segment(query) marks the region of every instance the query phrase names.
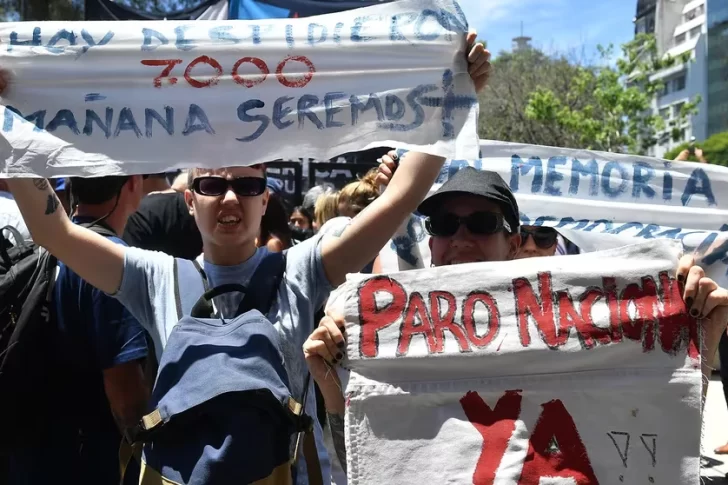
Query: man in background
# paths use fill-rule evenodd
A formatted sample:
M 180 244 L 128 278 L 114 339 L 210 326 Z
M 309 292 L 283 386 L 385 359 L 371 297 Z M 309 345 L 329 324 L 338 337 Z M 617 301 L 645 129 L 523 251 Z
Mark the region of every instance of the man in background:
M 202 253 L 202 239 L 194 219 L 185 201 L 184 192 L 187 187 L 187 173 L 183 172 L 176 177 L 171 187 L 165 176 L 162 182 L 161 177 L 150 176 L 145 182 L 145 190 L 153 185 L 146 184 L 150 180 L 157 180 L 150 183 L 159 188 L 164 188 L 161 191 L 150 193 L 143 199 L 137 211 L 129 217 L 123 237 L 124 241 L 130 246 L 149 250 L 160 251 L 175 257 L 186 259 L 194 259 Z M 180 190 L 178 180 L 183 178 L 183 185 Z
M 151 384 L 145 377 L 145 360 L 148 354 L 145 330 L 120 302 L 89 284 L 60 261 L 54 291 L 55 318 L 49 361 L 53 363 L 54 384 L 57 397 L 51 404 L 55 418 L 44 440 L 31 449 L 18 451 L 10 460 L 10 484 L 61 483 L 119 485 L 119 448 L 123 430 L 137 424 L 146 410 Z M 77 205 L 73 223 L 93 227 L 115 244 L 126 245 L 119 237 L 131 213 L 135 212 L 143 193 L 142 176 L 71 179 L 71 193 Z M 139 467 L 132 465 L 126 476 L 125 484 L 138 482 Z
M 147 195 L 151 193 L 164 192 L 169 191 L 171 187 L 169 179 L 168 174 L 163 172 L 164 173 L 151 174 L 147 175 L 144 179 L 143 186 L 144 194 Z

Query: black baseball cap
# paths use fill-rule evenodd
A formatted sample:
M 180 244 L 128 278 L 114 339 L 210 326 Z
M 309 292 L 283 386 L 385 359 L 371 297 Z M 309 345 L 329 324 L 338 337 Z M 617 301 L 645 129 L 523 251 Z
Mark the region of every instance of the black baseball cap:
M 516 233 L 520 223 L 519 210 L 515 197 L 507 184 L 498 173 L 486 170 L 478 170 L 472 167 L 467 167 L 460 170 L 443 184 L 435 193 L 425 199 L 418 207 L 418 212 L 429 217 L 436 213 L 443 205 L 446 199 L 455 195 L 470 195 L 482 197 L 499 205 L 505 220 L 511 227 L 511 232 Z

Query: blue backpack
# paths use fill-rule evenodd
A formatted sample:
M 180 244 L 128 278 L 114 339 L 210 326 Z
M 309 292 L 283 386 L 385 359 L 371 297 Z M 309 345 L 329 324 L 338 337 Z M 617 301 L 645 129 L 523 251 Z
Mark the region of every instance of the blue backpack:
M 287 375 L 281 355 L 278 332 L 266 317 L 277 298 L 277 293 L 285 268 L 285 254 L 272 252 L 262 260 L 251 279 L 248 288 L 235 284 L 223 285 L 210 289 L 204 272 L 196 261 L 175 259 L 175 297 L 180 320 L 171 332 L 162 356 L 151 400 L 153 409 L 128 436 L 138 449 L 143 442 L 140 485 L 296 484 L 295 466 L 301 434 L 304 434 L 303 450 L 311 485 L 323 483 L 313 435 L 313 420 L 303 412 L 303 406 L 290 395 Z M 240 291 L 245 294 L 235 317 L 226 321 L 214 315 L 212 299 L 223 294 Z M 301 403 L 305 402 L 310 376 L 307 376 Z

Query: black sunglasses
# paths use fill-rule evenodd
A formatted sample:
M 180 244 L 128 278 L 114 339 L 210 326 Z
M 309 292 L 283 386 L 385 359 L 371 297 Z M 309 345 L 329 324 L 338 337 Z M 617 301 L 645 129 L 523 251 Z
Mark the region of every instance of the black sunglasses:
M 510 225 L 505 221 L 502 214 L 482 211 L 472 213 L 467 216 L 462 217 L 449 213 L 443 213 L 427 218 L 425 225 L 429 234 L 433 236 L 450 237 L 457 233 L 460 225 L 464 225 L 470 233 L 477 236 L 494 234 L 504 229 L 510 233 L 511 231 Z
M 247 197 L 260 195 L 265 191 L 267 182 L 266 178 L 260 177 L 238 177 L 231 179 L 215 176 L 204 176 L 193 179 L 192 190 L 200 195 L 211 196 L 220 196 L 226 193 L 230 188 L 236 195 Z
M 522 245 L 525 245 L 529 236 L 532 237 L 536 246 L 542 249 L 547 249 L 553 246 L 557 241 L 558 232 L 554 229 L 549 227 L 540 227 L 532 229 L 528 229 L 523 227 L 521 228 L 522 240 Z

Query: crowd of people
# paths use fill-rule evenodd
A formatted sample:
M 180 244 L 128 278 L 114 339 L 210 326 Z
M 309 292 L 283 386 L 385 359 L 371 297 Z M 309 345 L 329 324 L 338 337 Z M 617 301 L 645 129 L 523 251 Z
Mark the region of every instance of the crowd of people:
M 495 172 L 463 168 L 432 195 L 427 196 L 443 164 L 442 158 L 411 151 L 400 158 L 393 150 L 381 158 L 378 167 L 337 191 L 318 186 L 307 193 L 300 207 L 288 207 L 277 181 L 266 176 L 266 165 L 235 166 L 219 169 L 195 168 L 183 172 L 46 181 L 41 179 L 8 179 L 0 182 L 0 226 L 13 225 L 21 236 L 45 248 L 59 260 L 53 298 L 55 315 L 52 344 L 47 350 L 54 369 L 56 398 L 48 404 L 54 416 L 43 437 L 4 456 L 4 484 L 68 483 L 117 484 L 120 480 L 119 446 L 149 411 L 162 358 L 186 304 L 184 289 L 197 285 L 200 278 L 212 288 L 233 285 L 253 286 L 257 268 L 273 254 L 285 251 L 285 271 L 275 290 L 274 304 L 266 315 L 278 331 L 291 396 L 302 397 L 304 413 L 314 417 L 313 427 L 322 483 L 345 482 L 346 453 L 343 434 L 344 398 L 336 373 L 330 370 L 343 360 L 346 339 L 341 315 L 324 315 L 325 301 L 349 273 L 381 273 L 378 254 L 405 220 L 413 213 L 425 218 L 433 266 L 579 253 L 579 249 L 552 228 L 520 225 L 518 203 L 505 181 Z M 684 286 L 684 298 L 693 316 L 705 317 L 707 352 L 714 351 L 728 321 L 728 293 L 709 279 L 691 257 L 685 257 L 676 271 Z M 489 75 L 489 55 L 471 33 L 468 59 L 475 86 L 482 90 Z M 245 295 L 231 292 L 213 299 L 215 315 L 227 320 L 236 318 Z M 311 483 L 311 462 L 299 457 L 293 472 L 295 483 Z M 138 483 L 142 466 L 135 458 L 124 471 L 124 483 Z M 19 244 L 8 235 L 7 245 Z

